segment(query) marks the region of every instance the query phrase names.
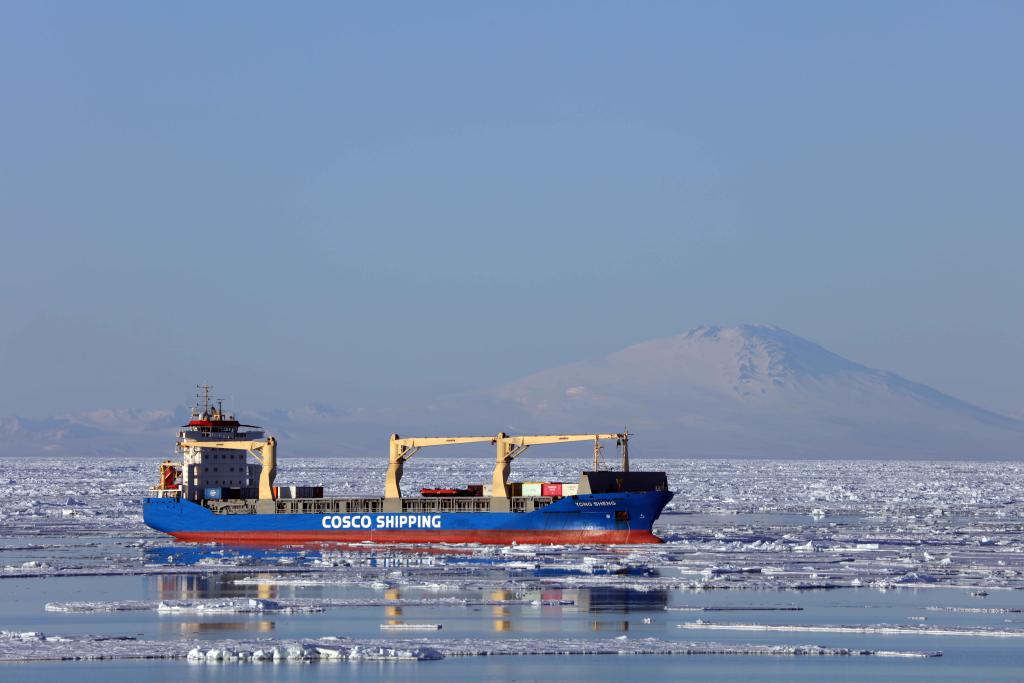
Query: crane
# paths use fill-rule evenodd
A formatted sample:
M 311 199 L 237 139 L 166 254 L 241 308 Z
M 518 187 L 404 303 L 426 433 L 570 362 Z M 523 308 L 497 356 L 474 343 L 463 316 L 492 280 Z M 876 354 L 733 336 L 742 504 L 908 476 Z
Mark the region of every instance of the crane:
M 274 500 L 273 485 L 276 475 L 276 439 L 272 436 L 264 439 L 245 441 L 230 441 L 216 442 L 201 440 L 184 439 L 179 442 L 180 447 L 216 448 L 249 451 L 261 466 L 261 472 L 259 482 L 259 492 L 258 496 L 260 500 Z
M 404 463 L 423 447 L 472 443 L 494 442 L 494 436 L 432 437 L 418 437 L 400 438 L 398 434 L 392 434 L 390 440 L 390 450 L 389 463 L 385 481 L 385 499 L 401 499 L 400 483 L 403 473 Z
M 623 458 L 622 463 L 623 471 L 628 471 L 628 431 L 623 433 L 509 436 L 500 432 L 494 441 L 497 447 L 497 456 L 492 480 L 493 498 L 508 498 L 508 479 L 512 461 L 524 452 L 531 446 L 536 445 L 586 441 L 594 440 L 594 468 L 598 468 L 601 449 L 600 441 L 614 439 L 622 448 Z

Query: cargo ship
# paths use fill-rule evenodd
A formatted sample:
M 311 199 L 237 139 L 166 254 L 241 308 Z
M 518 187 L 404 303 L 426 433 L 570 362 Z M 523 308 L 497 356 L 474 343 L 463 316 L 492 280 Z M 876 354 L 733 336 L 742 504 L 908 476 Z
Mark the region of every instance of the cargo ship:
M 324 498 L 322 486 L 277 486 L 277 440 L 255 425 L 243 425 L 218 402 L 209 400 L 209 386 L 201 386 L 190 421 L 178 432 L 176 460 L 161 463 L 159 482 L 142 501 L 145 524 L 183 541 L 264 544 L 321 542 L 535 544 L 633 544 L 662 542 L 653 532 L 653 524 L 672 497 L 665 473 L 629 471 L 628 432 L 587 434 L 402 437 L 391 434 L 383 497 Z M 491 484 L 422 489 L 419 497 L 402 496 L 400 484 L 406 462 L 423 447 L 490 442 L 497 452 Z M 509 482 L 511 463 L 533 445 L 588 441 L 594 443 L 594 465 L 574 482 Z M 621 468 L 605 470 L 600 459 L 604 441 L 614 441 L 621 452 Z

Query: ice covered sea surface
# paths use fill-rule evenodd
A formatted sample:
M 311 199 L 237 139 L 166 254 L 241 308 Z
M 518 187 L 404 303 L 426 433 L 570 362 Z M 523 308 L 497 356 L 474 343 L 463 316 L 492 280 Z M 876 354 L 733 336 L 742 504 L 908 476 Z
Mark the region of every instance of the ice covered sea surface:
M 655 527 L 664 545 L 628 547 L 356 546 L 259 548 L 177 543 L 143 526 L 140 499 L 154 477 L 156 461 L 0 460 L 0 680 L 50 680 L 60 674 L 107 681 L 150 680 L 390 680 L 412 676 L 425 681 L 572 677 L 604 681 L 645 674 L 728 681 L 750 674 L 767 681 L 882 678 L 886 680 L 1021 680 L 1024 669 L 1024 467 L 1003 463 L 740 461 L 639 461 L 637 467 L 666 470 L 677 499 Z M 278 477 L 281 483 L 324 484 L 329 495 L 379 495 L 381 460 L 286 460 Z M 488 480 L 487 461 L 422 457 L 407 469 L 404 488 Z M 519 479 L 575 480 L 579 461 L 532 458 L 516 468 Z

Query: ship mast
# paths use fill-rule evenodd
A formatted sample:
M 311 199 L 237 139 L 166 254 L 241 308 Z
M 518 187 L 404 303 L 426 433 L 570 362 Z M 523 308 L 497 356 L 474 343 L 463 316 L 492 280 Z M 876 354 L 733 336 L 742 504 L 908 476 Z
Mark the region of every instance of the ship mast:
M 210 395 L 211 384 L 196 384 L 196 403 L 197 409 L 202 400 L 203 413 L 209 415 Z

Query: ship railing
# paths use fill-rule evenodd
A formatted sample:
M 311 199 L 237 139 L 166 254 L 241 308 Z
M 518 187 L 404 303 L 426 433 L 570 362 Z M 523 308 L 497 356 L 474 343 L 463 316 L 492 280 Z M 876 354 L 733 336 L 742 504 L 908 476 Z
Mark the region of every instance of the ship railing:
M 536 497 L 509 497 L 509 508 L 511 512 L 530 512 L 544 507 L 550 504 L 555 500 L 551 497 L 540 496 Z
M 402 500 L 402 512 L 425 513 L 450 512 L 488 512 L 490 508 L 490 499 L 479 497 L 432 497 L 428 498 L 411 498 Z
M 206 507 L 216 514 L 256 514 L 256 500 L 244 500 L 218 501 L 208 500 L 203 503 Z
M 277 512 L 285 514 L 320 514 L 375 513 L 383 511 L 383 499 L 379 498 L 315 498 L 311 499 L 277 499 Z

